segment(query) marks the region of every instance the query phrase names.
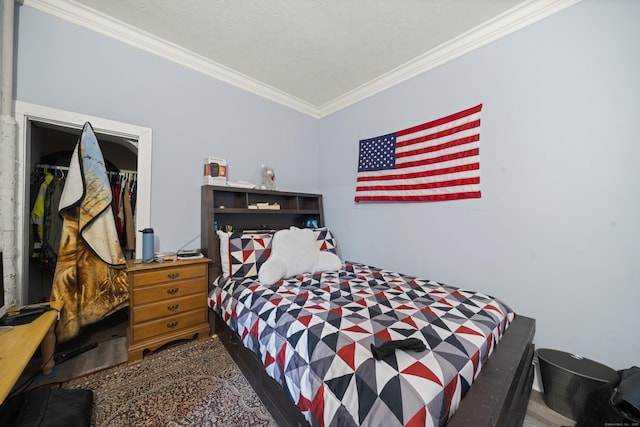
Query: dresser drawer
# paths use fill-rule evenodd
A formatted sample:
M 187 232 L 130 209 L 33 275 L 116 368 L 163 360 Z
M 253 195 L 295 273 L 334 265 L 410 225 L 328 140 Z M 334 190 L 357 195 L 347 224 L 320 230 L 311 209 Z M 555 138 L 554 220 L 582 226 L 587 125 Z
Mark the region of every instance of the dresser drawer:
M 207 292 L 209 258 L 201 258 L 160 263 L 142 263 L 138 260 L 128 260 L 130 308 L 128 339 L 128 360 L 130 364 L 140 362 L 146 351 L 155 351 L 167 343 L 181 339 L 191 339 L 197 335 L 201 341 L 209 336 L 210 328 L 208 321 Z
M 132 308 L 133 312 L 133 322 L 136 324 L 160 318 L 180 314 L 195 309 L 201 309 L 206 303 L 206 296 L 200 293 L 179 298 L 173 298 L 163 301 L 141 305 L 137 305 Z
M 172 282 L 180 280 L 199 278 L 206 281 L 207 269 L 207 265 L 188 265 L 190 266 L 185 266 L 169 268 L 165 268 L 154 270 L 137 272 L 133 279 L 133 284 L 134 288 L 141 286 L 166 282 Z
M 139 324 L 132 325 L 132 342 L 134 343 L 148 338 L 160 336 L 162 334 L 175 332 L 192 325 L 206 322 L 206 312 L 202 309 L 197 309 L 173 316 L 163 318 Z
M 184 296 L 198 293 L 202 294 L 206 294 L 206 282 L 203 280 L 184 280 L 139 288 L 133 289 L 133 302 L 136 307 L 140 305 L 159 301 L 170 300 Z

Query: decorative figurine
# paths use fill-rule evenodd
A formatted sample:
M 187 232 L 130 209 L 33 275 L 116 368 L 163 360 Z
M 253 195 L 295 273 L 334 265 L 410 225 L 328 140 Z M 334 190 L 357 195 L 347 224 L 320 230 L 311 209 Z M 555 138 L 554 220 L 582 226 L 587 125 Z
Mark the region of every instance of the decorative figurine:
M 262 167 L 262 184 L 260 188 L 270 190 L 278 190 L 275 182 L 275 174 L 274 169 L 268 166 L 264 165 Z

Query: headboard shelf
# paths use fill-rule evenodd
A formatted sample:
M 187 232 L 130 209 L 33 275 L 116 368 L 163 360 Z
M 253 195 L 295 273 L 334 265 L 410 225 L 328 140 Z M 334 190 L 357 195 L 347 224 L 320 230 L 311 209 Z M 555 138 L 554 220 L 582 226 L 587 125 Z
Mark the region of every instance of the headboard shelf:
M 316 215 L 319 211 L 316 209 L 259 209 L 237 208 L 214 208 L 213 212 L 217 214 L 247 214 L 254 215 L 258 213 L 261 214 L 282 214 L 286 215 L 295 214 L 301 214 Z
M 206 185 L 202 185 L 201 190 L 201 249 L 204 255 L 211 259 L 210 268 L 210 280 L 214 279 L 220 274 L 221 268 L 219 250 L 219 240 L 216 233 L 216 224 L 219 229 L 225 229 L 229 225 L 234 231 L 253 230 L 264 230 L 268 232 L 293 226 L 303 227 L 305 222 L 310 219 L 315 220 L 320 227 L 324 226 L 322 195 L 318 194 L 274 191 L 257 189 L 252 189 Z M 256 209 L 258 203 L 271 205 L 278 205 L 279 209 Z

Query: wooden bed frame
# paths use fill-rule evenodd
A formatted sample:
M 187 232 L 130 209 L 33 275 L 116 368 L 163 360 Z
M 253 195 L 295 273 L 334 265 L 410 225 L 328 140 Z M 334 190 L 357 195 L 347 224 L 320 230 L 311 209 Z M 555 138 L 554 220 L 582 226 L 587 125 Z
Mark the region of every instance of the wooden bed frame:
M 483 367 L 478 377 L 465 396 L 447 426 L 452 427 L 485 427 L 500 426 L 511 427 L 522 426 L 532 388 L 534 369 L 533 361 L 534 351 L 533 339 L 535 331 L 535 320 L 524 316 L 516 316 L 492 354 Z M 279 426 L 310 426 L 297 407 L 287 396 L 281 385 L 268 375 L 257 355 L 245 347 L 240 338 L 217 314 L 210 310 L 209 319 L 212 332 L 217 333 L 228 351 L 263 403 Z
M 534 350 L 533 339 L 535 332 L 535 320 L 524 316 L 516 316 L 449 422 L 447 427 L 484 427 L 495 426 L 518 427 L 522 425 L 532 387 L 534 368 L 533 362 Z M 290 225 L 302 226 L 301 221 L 310 218 L 315 219 L 320 227 L 324 226 L 322 195 L 210 186 L 204 185 L 201 192 L 201 246 L 203 253 L 213 260 L 210 266 L 210 283 L 221 273 L 219 249 L 219 241 L 215 232 L 215 225 L 231 226 L 235 229 L 269 228 L 276 229 L 286 228 Z M 258 356 L 244 346 L 241 340 L 213 310 L 209 310 L 209 321 L 212 333 L 217 333 L 234 360 L 279 426 L 309 426 L 307 421 L 297 407 L 287 396 L 281 385 L 268 376 Z M 278 203 L 282 209 L 262 211 L 248 208 L 255 202 Z

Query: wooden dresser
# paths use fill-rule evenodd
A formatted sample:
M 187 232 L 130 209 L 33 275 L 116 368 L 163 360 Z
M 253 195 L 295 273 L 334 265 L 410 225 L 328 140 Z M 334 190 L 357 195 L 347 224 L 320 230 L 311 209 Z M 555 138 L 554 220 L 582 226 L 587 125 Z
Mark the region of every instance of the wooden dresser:
M 163 263 L 136 264 L 131 260 L 127 261 L 129 276 L 130 312 L 128 358 L 129 364 L 141 361 L 145 350 L 153 351 L 167 343 L 179 339 L 190 339 L 197 335 L 200 340 L 207 338 L 210 332 L 207 316 L 208 265 L 210 261 L 207 257 L 190 260 L 167 261 Z

